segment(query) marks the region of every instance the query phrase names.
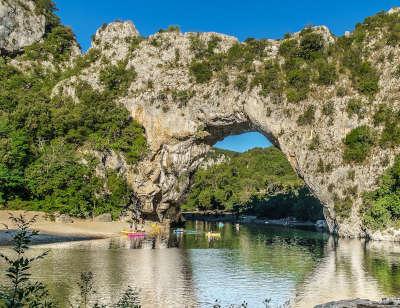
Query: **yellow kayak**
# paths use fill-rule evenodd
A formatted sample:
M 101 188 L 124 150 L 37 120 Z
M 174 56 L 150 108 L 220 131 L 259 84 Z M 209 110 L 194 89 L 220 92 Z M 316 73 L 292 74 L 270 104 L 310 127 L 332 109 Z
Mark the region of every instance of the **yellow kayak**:
M 206 235 L 208 237 L 220 238 L 221 237 L 221 233 L 215 232 L 207 232 Z

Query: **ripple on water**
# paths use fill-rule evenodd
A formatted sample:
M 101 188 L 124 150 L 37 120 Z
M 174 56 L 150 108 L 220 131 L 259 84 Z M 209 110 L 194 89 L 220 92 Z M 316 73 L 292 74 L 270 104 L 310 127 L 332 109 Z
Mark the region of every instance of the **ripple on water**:
M 271 298 L 274 306 L 281 305 L 291 298 L 294 307 L 311 307 L 318 303 L 345 298 L 360 297 L 378 298 L 386 296 L 400 296 L 400 270 L 397 265 L 400 250 L 397 246 L 384 248 L 358 241 L 335 240 L 322 234 L 283 228 L 242 226 L 239 233 L 229 223 L 220 229 L 221 240 L 209 242 L 203 234 L 193 235 L 173 236 L 167 240 L 152 240 L 141 241 L 124 238 L 38 245 L 34 247 L 33 252 L 50 249 L 49 256 L 33 267 L 33 277 L 41 280 L 49 286 L 51 292 L 66 306 L 68 301 L 74 302 L 78 294 L 77 282 L 82 271 L 90 271 L 95 273 L 98 295 L 104 302 L 114 302 L 128 285 L 139 288 L 143 307 L 208 307 L 217 299 L 224 304 L 240 303 L 244 300 L 249 303 L 249 307 L 264 307 L 261 302 L 266 298 Z M 188 224 L 187 228 L 202 231 L 213 230 L 215 226 L 208 224 Z M 169 246 L 180 247 L 163 249 Z

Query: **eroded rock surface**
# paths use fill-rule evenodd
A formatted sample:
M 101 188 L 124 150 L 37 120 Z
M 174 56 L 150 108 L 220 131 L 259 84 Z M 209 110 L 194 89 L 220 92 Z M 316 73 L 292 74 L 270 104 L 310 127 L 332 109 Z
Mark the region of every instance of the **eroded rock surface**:
M 260 88 L 256 86 L 239 91 L 234 82 L 238 77 L 239 72 L 233 68 L 225 72 L 225 79 L 216 77 L 206 83 L 196 83 L 189 71 L 190 62 L 197 57 L 191 45 L 194 36 L 206 44 L 217 37 L 218 43 L 213 52 L 222 54 L 238 42 L 235 38 L 215 33 L 180 33 L 176 31 L 156 34 L 138 43 L 134 49 L 130 48 L 130 38 L 139 37 L 131 22 L 112 24 L 98 31 L 92 48 L 100 49 L 105 58 L 114 63 L 119 59 L 126 59 L 128 68 L 137 71 L 137 78 L 131 86 L 128 95 L 119 100 L 144 127 L 150 148 L 150 154 L 132 170 L 126 172 L 132 186 L 142 199 L 143 211 L 149 214 L 157 213 L 159 217 L 174 217 L 179 211 L 179 204 L 190 186 L 190 177 L 215 142 L 230 134 L 256 130 L 267 136 L 286 156 L 296 171 L 325 206 L 324 211 L 330 230 L 345 236 L 364 236 L 359 210 L 362 192 L 373 189 L 385 168 L 384 160 L 392 162 L 399 149 L 375 149 L 367 163 L 356 165 L 345 163 L 342 158 L 343 139 L 353 128 L 372 122 L 372 114 L 366 114 L 362 119 L 351 117 L 345 112 L 348 100 L 352 97 L 362 98 L 349 86 L 350 80 L 343 78 L 335 85 L 315 88 L 309 98 L 297 104 L 291 103 L 284 97 L 267 96 L 260 95 Z M 376 105 L 387 100 L 388 94 L 394 98 L 397 92 L 398 80 L 392 78 L 393 65 L 384 61 L 378 65 L 381 72 L 380 90 L 370 104 Z M 345 191 L 350 187 L 357 187 L 350 217 L 344 220 L 337 219 L 334 208 L 334 198 L 345 198 Z M 102 66 L 95 62 L 90 68 L 82 72 L 79 78 L 88 82 L 95 88 L 102 88 L 97 77 Z M 299 125 L 298 119 L 310 105 L 315 107 L 315 123 L 311 125 Z M 270 41 L 268 48 L 268 58 L 280 60 L 277 51 L 280 41 Z M 327 46 L 336 40 L 325 27 L 318 27 L 314 30 L 322 32 Z M 328 101 L 332 107 L 334 116 L 326 116 L 321 109 Z M 316 135 L 319 141 L 318 149 L 310 150 L 310 144 Z M 393 52 L 395 60 L 400 57 L 399 49 L 382 50 L 383 53 Z M 347 94 L 339 96 L 335 92 L 338 87 L 349 89 Z M 321 160 L 330 169 L 323 172 L 317 171 Z M 63 92 L 72 93 L 70 84 Z M 255 70 L 259 63 L 254 62 Z M 355 176 L 349 178 L 351 171 Z M 393 99 L 396 106 L 398 101 Z
M 127 70 L 135 71 L 136 77 L 125 94 L 115 102 L 125 105 L 134 119 L 141 123 L 145 129 L 149 147 L 148 155 L 135 166 L 128 166 L 121 155 L 109 152 L 100 154 L 104 167 L 114 166 L 124 174 L 141 201 L 142 211 L 148 216 L 175 219 L 179 213 L 179 205 L 190 186 L 190 178 L 214 143 L 228 135 L 256 130 L 267 136 L 286 156 L 293 167 L 324 206 L 324 211 L 330 230 L 344 236 L 365 236 L 385 238 L 385 234 L 377 234 L 364 228 L 360 216 L 363 192 L 376 188 L 379 177 L 400 151 L 399 147 L 380 148 L 374 147 L 366 162 L 359 165 L 343 161 L 343 138 L 353 129 L 362 125 L 373 125 L 373 112 L 380 104 L 389 102 L 393 108 L 399 108 L 399 78 L 395 73 L 396 67 L 392 64 L 400 62 L 400 47 L 378 44 L 379 35 L 362 50 L 379 73 L 379 90 L 372 96 L 367 97 L 355 89 L 354 82 L 345 69 L 341 69 L 339 78 L 331 84 L 311 84 L 309 94 L 295 103 L 290 101 L 287 94 L 277 94 L 273 91 L 264 91 L 259 84 L 251 81 L 256 74 L 270 69 L 269 62 L 284 67 L 286 59 L 278 52 L 283 41 L 267 40 L 261 46 L 262 56 L 247 64 L 245 71 L 237 66 L 243 59 L 238 59 L 218 70 L 213 68 L 211 76 L 193 76 L 193 63 L 204 61 L 204 54 L 214 57 L 229 58 L 231 49 L 241 45 L 236 38 L 218 33 L 182 33 L 174 29 L 157 33 L 143 40 L 131 22 L 116 22 L 104 26 L 96 32 L 91 49 L 99 54 L 91 64 L 58 84 L 53 91 L 77 101 L 75 88 L 82 80 L 97 90 L 101 90 L 100 73 L 108 65 L 122 63 Z M 30 15 L 31 8 L 29 0 L 26 8 L 21 6 L 14 10 L 11 5 L 3 0 L 0 7 L 1 24 L 0 39 L 0 48 L 13 51 L 36 41 L 43 33 L 44 17 Z M 326 27 L 322 26 L 307 30 L 321 35 L 323 39 L 321 48 L 328 50 L 339 39 L 332 35 Z M 351 98 L 360 99 L 367 107 L 361 118 L 345 112 Z M 335 204 L 349 196 L 351 190 L 351 208 L 348 217 L 339 217 L 335 211 Z M 311 110 L 314 122 L 298 121 Z M 302 33 L 295 33 L 291 39 L 299 41 Z M 387 14 L 400 14 L 395 9 Z M 329 115 L 324 109 L 329 106 Z
M 22 49 L 23 47 L 28 46 L 40 40 L 45 32 L 45 17 L 35 12 L 36 8 L 33 1 L 25 0 L 0 0 L 0 50 L 10 53 L 16 52 Z
M 383 307 L 392 308 L 399 307 L 400 305 L 400 300 L 393 299 L 393 300 L 389 299 L 385 299 L 381 301 L 372 301 L 364 299 L 354 299 L 352 300 L 346 300 L 331 302 L 328 303 L 315 306 L 315 308 L 378 308 Z

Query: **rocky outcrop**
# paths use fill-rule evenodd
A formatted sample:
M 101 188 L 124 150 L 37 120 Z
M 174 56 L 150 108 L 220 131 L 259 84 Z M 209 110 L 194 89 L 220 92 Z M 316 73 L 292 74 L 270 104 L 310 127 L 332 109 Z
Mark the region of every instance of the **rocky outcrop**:
M 400 300 L 392 299 L 394 300 L 388 299 L 384 299 L 381 301 L 372 301 L 364 299 L 355 299 L 353 300 L 346 300 L 331 302 L 328 303 L 315 306 L 315 308 L 378 308 L 383 307 L 392 308 L 399 307 L 400 305 Z
M 231 157 L 228 155 L 220 151 L 213 149 L 212 149 L 204 159 L 199 168 L 206 169 L 210 168 L 210 167 L 228 162 L 231 160 Z
M 394 109 L 400 108 L 399 78 L 395 73 L 394 63 L 400 61 L 400 48 L 379 41 L 380 37 L 372 38 L 360 50 L 362 60 L 367 57 L 379 73 L 379 88 L 372 97 L 359 92 L 353 84 L 358 81 L 342 66 L 339 71 L 340 76 L 333 83 L 320 84 L 311 82 L 307 93 L 294 102 L 286 91 L 281 92 L 272 84 L 263 85 L 255 81 L 257 75 L 272 83 L 276 80 L 267 74 L 276 66 L 285 67 L 287 60 L 279 51 L 281 45 L 288 40 L 265 40 L 250 47 L 262 56 L 249 60 L 249 51 L 240 49 L 252 43 L 239 43 L 236 38 L 216 33 L 181 33 L 174 28 L 154 34 L 146 39 L 141 38 L 132 22 L 116 22 L 104 26 L 96 32 L 90 52 L 96 51 L 99 55 L 89 66 L 76 71 L 75 75 L 59 83 L 56 87 L 57 93 L 77 99 L 74 88 L 78 82 L 83 81 L 97 90 L 101 90 L 100 73 L 107 65 L 122 63 L 126 70 L 135 70 L 136 79 L 117 102 L 126 106 L 133 118 L 142 124 L 145 129 L 149 147 L 148 155 L 135 166 L 128 166 L 121 155 L 114 153 L 105 153 L 102 158 L 103 166 L 113 165 L 127 176 L 128 181 L 140 199 L 143 213 L 149 217 L 174 218 L 179 214 L 179 205 L 189 188 L 191 177 L 215 142 L 229 135 L 249 131 L 259 131 L 270 139 L 286 156 L 293 167 L 324 206 L 324 212 L 330 230 L 344 236 L 352 237 L 369 235 L 373 239 L 377 234 L 364 228 L 360 215 L 363 193 L 376 188 L 379 177 L 400 151 L 399 147 L 382 148 L 374 147 L 367 160 L 361 164 L 349 163 L 343 160 L 343 138 L 353 129 L 362 125 L 372 125 L 374 112 L 380 104 L 389 102 Z M 0 48 L 13 51 L 36 41 L 43 33 L 44 21 L 42 17 L 30 15 L 31 8 L 29 3 L 14 10 L 3 0 L 1 12 L 3 17 L 0 39 Z M 305 42 L 304 48 L 324 48 L 327 58 L 338 40 L 322 25 L 305 31 L 320 35 L 322 39 L 318 46 Z M 367 107 L 359 117 L 346 112 L 349 99 L 358 99 Z M 349 190 L 351 194 L 350 214 L 345 217 L 338 216 L 334 206 L 349 196 Z M 282 86 L 287 87 L 289 82 L 299 88 L 289 94 L 295 95 L 302 89 L 302 75 L 285 76 Z M 295 33 L 290 39 L 299 42 L 303 33 Z M 395 9 L 387 14 L 400 14 Z M 311 71 L 310 79 L 314 78 L 315 71 Z M 239 52 L 243 53 L 242 58 L 236 56 Z
M 336 85 L 328 86 L 314 86 L 311 96 L 299 103 L 291 103 L 284 96 L 261 95 L 259 86 L 239 90 L 235 85 L 239 72 L 234 68 L 224 71 L 225 76 L 215 77 L 209 82 L 196 83 L 189 69 L 191 63 L 197 57 L 193 47 L 194 38 L 206 45 L 213 39 L 218 42 L 212 51 L 216 54 L 224 53 L 239 41 L 232 37 L 214 33 L 180 33 L 176 31 L 159 33 L 139 42 L 132 48 L 132 41 L 138 34 L 132 23 L 112 23 L 98 31 L 92 48 L 102 50 L 103 56 L 111 61 L 124 58 L 127 63 L 127 69 L 134 69 L 137 74 L 136 81 L 131 86 L 128 95 L 119 100 L 145 128 L 151 154 L 127 174 L 132 186 L 142 200 L 142 211 L 150 215 L 156 213 L 161 218 L 179 213 L 179 205 L 189 187 L 191 176 L 215 142 L 230 134 L 255 130 L 264 134 L 285 154 L 295 170 L 324 205 L 324 211 L 330 230 L 344 236 L 365 236 L 359 213 L 362 192 L 373 189 L 385 168 L 385 161 L 392 162 L 399 149 L 375 149 L 367 163 L 355 165 L 344 162 L 342 158 L 343 145 L 342 140 L 353 128 L 372 122 L 372 113 L 367 113 L 361 118 L 349 116 L 345 110 L 349 99 L 354 97 L 365 100 L 352 88 L 348 77 L 340 78 Z M 378 63 L 381 76 L 379 84 L 380 90 L 370 103 L 370 109 L 386 101 L 388 96 L 396 97 L 398 81 L 392 78 L 393 65 L 388 62 Z M 356 187 L 351 214 L 347 219 L 339 219 L 335 213 L 335 198 L 344 198 L 349 187 Z M 102 88 L 96 77 L 102 66 L 97 62 L 79 76 L 96 88 Z M 266 47 L 266 61 L 272 59 L 283 61 L 277 52 L 281 41 L 269 41 Z M 298 119 L 311 105 L 315 111 L 315 122 L 311 125 L 300 125 Z M 336 40 L 325 27 L 318 27 L 313 30 L 323 34 L 324 44 L 328 46 Z M 400 58 L 400 49 L 385 47 L 380 53 L 392 53 L 394 59 Z M 327 116 L 322 109 L 329 102 L 333 115 Z M 311 150 L 310 144 L 317 135 L 319 144 L 316 149 Z M 320 161 L 330 166 L 323 171 L 318 170 Z M 347 89 L 345 94 L 337 95 L 338 87 Z M 254 60 L 255 72 L 260 64 Z M 393 98 L 393 104 L 397 106 L 399 102 Z M 70 93 L 72 89 L 66 89 L 64 93 Z
M 29 0 L 0 0 L 0 50 L 7 53 L 14 53 L 20 51 L 23 47 L 28 46 L 40 40 L 43 36 L 45 32 L 45 17 L 37 13 L 36 15 L 34 2 Z

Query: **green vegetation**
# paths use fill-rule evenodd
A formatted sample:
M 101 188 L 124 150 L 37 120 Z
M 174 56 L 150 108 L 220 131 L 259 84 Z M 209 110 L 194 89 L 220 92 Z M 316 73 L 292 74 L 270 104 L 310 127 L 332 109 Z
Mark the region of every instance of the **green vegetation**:
M 271 93 L 276 94 L 280 94 L 282 91 L 282 82 L 280 79 L 280 68 L 278 64 L 271 61 L 266 63 L 262 70 L 256 73 L 252 82 L 253 86 L 257 85 L 261 85 L 261 90 L 260 95 L 266 96 Z
M 349 100 L 346 107 L 346 111 L 349 116 L 350 117 L 352 117 L 354 115 L 361 119 L 364 117 L 365 110 L 363 101 L 360 99 L 353 98 Z
M 45 16 L 46 20 L 46 29 L 48 30 L 55 26 L 59 25 L 60 24 L 60 20 L 58 16 L 54 14 L 57 9 L 55 3 L 51 0 L 34 0 L 37 14 L 42 14 Z
M 24 58 L 27 60 L 36 61 L 40 60 L 44 61 L 48 60 L 52 60 L 56 63 L 60 63 L 69 59 L 71 53 L 71 49 L 75 42 L 75 37 L 71 29 L 67 27 L 58 25 L 54 27 L 46 34 L 43 42 L 38 42 L 25 48 Z
M 394 147 L 400 145 L 400 120 L 399 122 L 400 115 L 400 111 L 394 109 L 385 104 L 381 104 L 376 111 L 373 118 L 375 126 L 379 126 L 383 125 L 384 127 L 382 132 L 380 138 L 379 142 L 382 147 Z
M 13 238 L 13 245 L 12 250 L 14 254 L 8 256 L 0 252 L 0 257 L 8 267 L 5 272 L 6 274 L 8 285 L 0 288 L 0 306 L 13 308 L 22 307 L 54 307 L 54 304 L 50 298 L 49 293 L 45 285 L 40 282 L 34 282 L 30 280 L 30 269 L 32 264 L 44 258 L 48 252 L 44 252 L 38 255 L 27 257 L 27 251 L 32 240 L 39 232 L 29 230 L 29 226 L 35 221 L 35 218 L 28 220 L 21 216 L 18 217 L 10 216 L 10 220 L 15 226 L 17 231 Z
M 344 162 L 351 162 L 360 163 L 364 162 L 369 155 L 372 148 L 375 142 L 375 134 L 371 128 L 365 125 L 357 127 L 348 133 L 343 141 L 345 147 L 343 155 Z
M 2 91 L 0 98 L 1 123 L 0 130 L 1 157 L 0 162 L 0 202 L 11 207 L 28 209 L 57 210 L 80 216 L 86 216 L 106 211 L 106 198 L 100 194 L 102 186 L 101 180 L 94 176 L 94 163 L 81 164 L 81 158 L 76 153 L 77 147 L 86 146 L 100 150 L 112 149 L 124 153 L 127 161 L 133 164 L 141 158 L 146 148 L 146 141 L 141 127 L 129 117 L 129 112 L 123 107 L 109 102 L 116 96 L 115 88 L 122 90 L 127 83 L 118 69 L 115 79 L 113 74 L 106 74 L 105 82 L 108 86 L 104 92 L 93 91 L 89 85 L 83 83 L 77 87 L 78 103 L 61 96 L 50 98 L 50 91 L 56 81 L 53 74 L 47 74 L 36 70 L 25 74 L 3 62 L 0 78 L 0 87 Z M 25 90 L 27 84 L 31 85 L 29 91 Z
M 133 82 L 137 74 L 133 68 L 126 69 L 127 62 L 121 61 L 116 65 L 112 65 L 108 66 L 100 72 L 100 81 L 108 92 L 106 93 L 115 96 L 122 96 L 126 95 L 128 89 L 131 83 Z
M 196 82 L 201 83 L 205 83 L 209 81 L 212 77 L 212 71 L 207 63 L 203 62 L 193 62 L 190 66 L 190 70 L 191 74 L 195 77 Z
M 335 107 L 333 103 L 332 102 L 328 102 L 322 106 L 322 110 L 321 110 L 323 115 L 328 116 L 333 116 L 335 112 Z
M 302 115 L 300 115 L 297 121 L 298 124 L 302 126 L 306 125 L 310 125 L 314 122 L 315 118 L 315 106 L 311 105 L 307 107 L 307 108 Z
M 374 126 L 383 126 L 381 133 L 379 135 L 375 133 L 373 129 L 366 126 L 359 127 L 351 131 L 346 137 L 344 141 L 345 149 L 343 157 L 346 162 L 363 162 L 368 156 L 375 143 L 379 144 L 383 148 L 392 148 L 400 145 L 400 112 L 385 104 L 380 104 L 376 110 L 373 117 L 373 122 Z M 364 109 L 364 105 L 361 100 L 351 99 L 348 103 L 346 110 L 350 116 L 356 114 L 361 118 L 363 117 Z
M 399 228 L 400 222 L 400 156 L 397 156 L 392 167 L 387 170 L 381 177 L 379 183 L 379 187 L 375 190 L 364 195 L 364 201 L 363 220 L 365 225 L 372 229 L 384 229 L 391 226 Z
M 331 63 L 329 63 L 323 60 L 320 60 L 316 63 L 318 71 L 318 76 L 317 80 L 316 80 L 318 84 L 327 86 L 332 85 L 337 81 L 338 77 L 335 64 Z
M 313 151 L 319 148 L 320 144 L 321 144 L 320 141 L 319 135 L 317 135 L 313 137 L 308 147 L 309 150 Z
M 176 25 L 171 25 L 166 29 L 161 29 L 157 32 L 161 33 L 170 32 L 175 32 L 179 33 L 180 31 L 180 27 Z
M 0 286 L 0 305 L 3 307 L 15 308 L 26 307 L 39 307 L 48 308 L 61 306 L 52 297 L 46 285 L 38 281 L 32 281 L 30 270 L 32 265 L 38 262 L 47 256 L 48 250 L 38 255 L 33 256 L 28 251 L 31 247 L 32 241 L 38 234 L 38 232 L 29 228 L 35 222 L 36 216 L 29 220 L 22 216 L 9 216 L 15 231 L 12 242 L 12 253 L 6 254 L 0 253 L 0 257 L 8 267 L 5 271 L 6 283 Z M 94 276 L 92 272 L 82 272 L 78 285 L 80 293 L 75 306 L 70 301 L 69 304 L 74 307 L 108 307 L 99 301 L 94 285 Z M 138 291 L 129 286 L 116 303 L 108 306 L 119 308 L 141 308 L 139 295 Z
M 346 197 L 342 199 L 336 196 L 335 195 L 334 202 L 334 207 L 335 213 L 339 219 L 345 219 L 350 217 L 353 201 L 351 198 L 352 197 L 346 196 Z
M 195 92 L 190 90 L 173 90 L 172 93 L 172 97 L 175 101 L 179 102 L 181 106 L 185 106 L 190 99 L 195 95 Z
M 61 95 L 51 95 L 54 87 L 59 81 L 81 71 L 99 58 L 99 52 L 94 49 L 87 54 L 76 59 L 74 67 L 64 71 L 57 66 L 50 71 L 35 65 L 23 72 L 8 63 L 10 59 L 6 57 L 0 58 L 0 204 L 5 208 L 32 209 L 48 211 L 57 211 L 83 217 L 109 212 L 116 218 L 122 208 L 128 204 L 132 195 L 122 177 L 108 170 L 104 178 L 96 175 L 95 167 L 99 162 L 92 156 L 92 150 L 107 152 L 111 150 L 123 155 L 128 163 L 135 164 L 146 153 L 146 141 L 143 128 L 131 118 L 124 106 L 113 103 L 120 95 L 124 95 L 137 73 L 131 68 L 127 69 L 125 61 L 106 66 L 100 73 L 100 81 L 104 87 L 103 91 L 94 90 L 89 84 L 82 82 L 76 85 L 76 101 Z M 26 48 L 25 53 L 19 56 L 23 60 L 27 58 L 32 60 L 45 59 L 46 55 L 51 54 L 56 63 L 60 63 L 69 57 L 68 49 L 74 41 L 72 33 L 59 25 L 52 25 L 48 30 L 44 41 Z M 55 8 L 50 2 L 42 0 L 40 9 Z
M 190 66 L 190 71 L 197 83 L 205 83 L 210 81 L 214 75 L 223 74 L 225 69 L 235 69 L 241 74 L 245 74 L 250 81 L 250 86 L 261 86 L 261 95 L 265 96 L 271 94 L 280 96 L 285 93 L 288 101 L 296 103 L 307 99 L 313 84 L 324 86 L 330 86 L 335 84 L 339 77 L 339 73 L 349 76 L 354 89 L 368 98 L 372 98 L 379 90 L 379 74 L 373 63 L 365 59 L 369 51 L 366 46 L 372 41 L 375 49 L 387 43 L 391 46 L 396 46 L 400 33 L 397 25 L 400 21 L 399 14 L 380 14 L 366 19 L 363 23 L 359 24 L 351 35 L 341 37 L 335 42 L 326 42 L 322 33 L 323 29 L 306 28 L 297 35 L 293 36 L 285 36 L 279 47 L 279 54 L 282 59 L 265 60 L 268 55 L 268 48 L 271 44 L 266 40 L 256 40 L 251 38 L 242 43 L 235 43 L 225 52 L 215 52 L 220 40 L 217 36 L 207 41 L 203 40 L 199 35 L 191 35 L 191 48 L 196 55 Z M 345 96 L 349 89 L 343 87 L 338 91 L 338 95 Z M 240 83 L 240 89 L 244 89 L 244 83 Z M 382 31 L 384 37 L 383 42 L 380 38 Z M 257 68 L 253 65 L 257 61 Z
M 254 213 L 260 216 L 272 218 L 278 218 L 293 216 L 302 219 L 319 219 L 323 217 L 321 204 L 315 199 L 305 187 L 304 183 L 299 179 L 282 153 L 277 148 L 268 148 L 266 149 L 253 149 L 242 154 L 217 150 L 213 155 L 224 155 L 229 158 L 229 161 L 204 169 L 200 169 L 196 172 L 193 185 L 186 202 L 183 206 L 183 210 L 216 210 L 231 211 L 239 213 Z

